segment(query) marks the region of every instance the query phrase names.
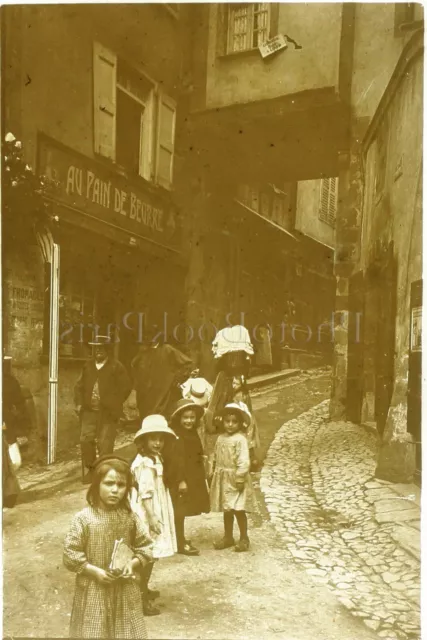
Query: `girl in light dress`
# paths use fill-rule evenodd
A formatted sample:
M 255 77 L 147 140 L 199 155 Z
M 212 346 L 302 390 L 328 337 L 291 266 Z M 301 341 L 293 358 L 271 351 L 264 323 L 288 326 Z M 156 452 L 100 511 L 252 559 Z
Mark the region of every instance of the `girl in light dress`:
M 70 638 L 147 638 L 140 591 L 134 576 L 151 560 L 151 541 L 136 515 L 131 511 L 128 499 L 133 479 L 127 461 L 115 455 L 107 455 L 98 459 L 93 469 L 92 482 L 87 494 L 88 506 L 74 516 L 64 544 L 63 560 L 66 568 L 77 574 L 70 626 Z M 122 539 L 135 555 L 119 576 L 110 573 L 109 568 L 116 541 Z
M 143 525 L 148 529 L 153 540 L 153 560 L 173 556 L 177 549 L 173 507 L 169 492 L 165 484 L 162 452 L 164 446 L 165 438 L 176 439 L 175 433 L 168 427 L 166 419 L 160 415 L 150 415 L 143 420 L 141 428 L 136 434 L 134 439 L 138 453 L 131 466 L 132 472 L 136 485 L 132 493 L 131 506 L 140 519 Z M 141 583 L 141 591 L 143 602 L 144 614 L 150 616 L 159 614 L 160 610 L 151 602 L 160 595 L 158 591 L 149 589 L 148 585 L 154 565 L 153 561 L 143 569 Z
M 218 437 L 215 447 L 212 464 L 212 475 L 210 491 L 211 512 L 223 512 L 224 522 L 224 538 L 214 544 L 215 549 L 220 550 L 234 546 L 236 552 L 243 552 L 249 550 L 249 541 L 247 527 L 247 512 L 253 511 L 255 506 L 254 495 L 250 473 L 250 459 L 248 442 L 245 434 L 245 423 L 248 419 L 248 415 L 237 403 L 228 403 L 221 412 L 223 432 Z M 236 519 L 240 533 L 240 540 L 235 544 L 233 534 L 234 519 Z

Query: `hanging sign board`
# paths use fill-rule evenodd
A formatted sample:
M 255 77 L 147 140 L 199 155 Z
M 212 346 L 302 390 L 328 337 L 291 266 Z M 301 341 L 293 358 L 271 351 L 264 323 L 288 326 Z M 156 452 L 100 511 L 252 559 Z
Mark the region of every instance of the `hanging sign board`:
M 263 58 L 265 58 L 280 50 L 287 48 L 287 38 L 283 35 L 280 34 L 267 41 L 258 47 Z

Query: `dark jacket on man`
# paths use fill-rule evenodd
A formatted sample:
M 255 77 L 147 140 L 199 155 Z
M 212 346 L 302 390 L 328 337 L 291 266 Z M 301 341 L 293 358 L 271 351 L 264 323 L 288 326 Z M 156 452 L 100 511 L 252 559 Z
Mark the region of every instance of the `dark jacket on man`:
M 130 379 L 124 366 L 117 360 L 108 358 L 102 368 L 98 370 L 94 360 L 87 362 L 84 366 L 81 374 L 75 385 L 74 399 L 77 406 L 81 405 L 83 410 L 91 410 L 92 406 L 92 394 L 95 383 L 98 380 L 100 403 L 100 410 L 117 420 L 121 417 L 123 409 L 123 404 L 131 392 L 132 387 Z
M 173 346 L 168 344 L 159 344 L 161 345 L 142 348 L 132 361 L 132 368 L 139 412 L 141 420 L 149 414 L 161 414 L 167 417 L 170 410 L 181 396 L 177 385 L 185 381 L 190 374 L 194 366 L 191 359 Z

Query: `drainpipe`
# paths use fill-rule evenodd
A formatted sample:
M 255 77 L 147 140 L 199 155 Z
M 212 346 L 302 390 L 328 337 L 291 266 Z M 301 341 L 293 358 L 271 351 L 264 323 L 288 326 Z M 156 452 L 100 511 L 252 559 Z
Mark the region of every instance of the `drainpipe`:
M 36 239 L 43 256 L 45 263 L 50 263 L 50 296 L 49 298 L 50 310 L 49 343 L 49 376 L 48 399 L 48 440 L 47 463 L 52 464 L 56 458 L 57 434 L 58 392 L 58 367 L 59 345 L 59 294 L 60 272 L 60 246 L 55 243 L 51 232 L 49 228 L 42 226 L 35 229 Z
M 54 463 L 56 458 L 57 438 L 58 398 L 58 365 L 59 343 L 59 288 L 60 266 L 60 246 L 53 242 L 51 258 L 50 302 L 50 329 L 49 352 L 49 392 L 48 415 L 48 448 L 47 461 L 48 465 Z

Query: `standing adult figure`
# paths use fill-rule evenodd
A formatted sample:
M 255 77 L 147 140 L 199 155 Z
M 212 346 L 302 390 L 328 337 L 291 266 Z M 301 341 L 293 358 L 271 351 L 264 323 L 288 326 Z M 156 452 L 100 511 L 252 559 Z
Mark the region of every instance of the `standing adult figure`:
M 83 479 L 84 484 L 91 482 L 91 471 L 98 455 L 102 456 L 113 452 L 118 424 L 123 411 L 123 404 L 131 392 L 131 381 L 124 366 L 113 355 L 113 346 L 109 336 L 97 336 L 94 341 L 89 343 L 93 348 L 93 358 L 85 364 L 75 386 L 75 401 L 76 411 L 80 420 L 80 439 L 83 464 L 87 472 Z
M 171 409 L 181 397 L 181 392 L 178 385 L 188 378 L 193 368 L 192 360 L 170 344 L 157 342 L 154 336 L 148 336 L 140 346 L 139 350 L 132 362 L 132 369 L 138 409 L 141 421 L 148 415 L 160 414 L 167 417 Z
M 17 427 L 19 423 L 26 415 L 25 399 L 19 382 L 11 372 L 11 356 L 4 356 L 2 363 L 2 412 L 3 416 L 2 435 L 2 506 L 10 508 L 14 507 L 17 501 L 20 489 L 15 471 L 20 467 L 20 454 L 17 439 L 18 432 Z

